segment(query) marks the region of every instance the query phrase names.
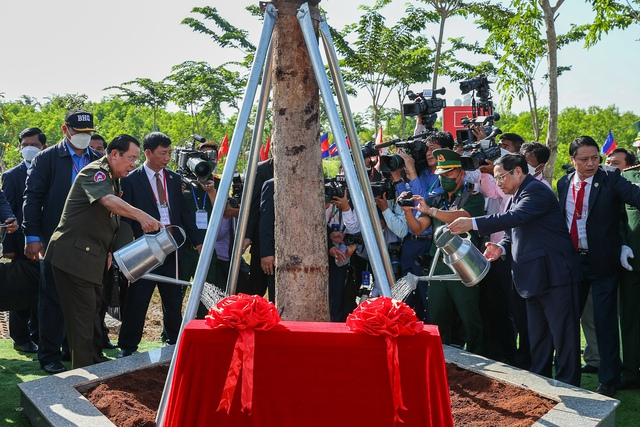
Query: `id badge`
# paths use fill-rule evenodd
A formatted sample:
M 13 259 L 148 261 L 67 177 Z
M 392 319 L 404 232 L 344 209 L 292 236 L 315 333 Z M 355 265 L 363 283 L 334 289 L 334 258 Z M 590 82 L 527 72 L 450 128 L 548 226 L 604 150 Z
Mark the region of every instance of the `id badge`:
M 200 209 L 196 211 L 196 224 L 198 229 L 207 229 L 208 223 L 208 214 L 206 210 Z
M 166 205 L 161 205 L 159 206 L 160 220 L 161 223 L 166 226 L 170 225 L 170 218 L 168 205 L 164 204 Z
M 585 239 L 587 238 L 586 225 L 586 219 L 579 219 L 581 220 L 576 220 L 576 224 L 577 228 L 578 236 L 579 239 Z

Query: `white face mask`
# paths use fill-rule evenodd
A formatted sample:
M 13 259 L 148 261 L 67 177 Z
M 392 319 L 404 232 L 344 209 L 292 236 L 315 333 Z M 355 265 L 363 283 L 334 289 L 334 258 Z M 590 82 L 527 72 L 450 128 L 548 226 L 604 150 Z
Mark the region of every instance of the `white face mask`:
M 33 159 L 37 153 L 41 151 L 40 149 L 34 146 L 27 146 L 22 148 L 21 153 L 22 156 L 24 160 L 30 163 Z
M 89 145 L 91 140 L 91 135 L 84 133 L 76 133 L 78 134 L 71 135 L 69 139 L 69 142 L 76 148 L 82 150 L 86 149 Z
M 536 168 L 529 164 L 528 165 L 528 173 L 533 176 L 536 174 Z

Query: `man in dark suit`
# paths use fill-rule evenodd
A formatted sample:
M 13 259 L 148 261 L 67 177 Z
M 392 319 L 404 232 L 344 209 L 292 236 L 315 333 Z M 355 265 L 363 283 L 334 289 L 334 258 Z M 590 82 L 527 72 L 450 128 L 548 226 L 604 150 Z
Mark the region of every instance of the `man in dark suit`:
M 508 154 L 497 160 L 494 166 L 495 180 L 505 194 L 514 195 L 505 212 L 482 217 L 457 219 L 447 227 L 456 235 L 475 228 L 482 236 L 504 230 L 506 235 L 498 244 L 488 242 L 484 255 L 491 262 L 506 254 L 510 254 L 512 259 L 511 268 L 515 286 L 520 295 L 526 298 L 531 356 L 531 371 L 551 378 L 553 354 L 555 348 L 557 362 L 556 379 L 576 386 L 580 385 L 579 320 L 578 288 L 582 279 L 577 257 L 572 248 L 570 237 L 563 223 L 560 209 L 553 193 L 549 188 L 529 175 L 525 158 L 519 154 Z
M 620 372 L 620 350 L 617 305 L 622 241 L 620 230 L 621 215 L 624 203 L 640 208 L 640 188 L 623 178 L 618 169 L 599 165 L 601 158 L 598 144 L 589 136 L 583 136 L 574 140 L 569 147 L 571 161 L 576 171 L 561 178 L 558 183 L 558 194 L 560 206 L 574 243 L 574 249 L 579 255 L 581 267 L 586 279 L 585 286 L 581 287 L 580 298 L 581 308 L 583 307 L 590 289 L 592 293 L 594 320 L 600 358 L 598 373 L 600 385 L 596 392 L 609 396 L 614 396 Z
M 251 197 L 251 203 L 244 240 L 243 250 L 245 250 L 251 245 L 250 252 L 251 256 L 249 289 L 241 289 L 239 285 L 237 291 L 249 294 L 257 294 L 263 296 L 268 288 L 268 278 L 261 266 L 260 241 L 260 208 L 262 187 L 266 181 L 274 177 L 273 158 L 267 160 L 259 163 L 257 167 L 253 191 Z
M 20 164 L 2 174 L 2 189 L 19 226 L 23 218 L 22 211 L 23 197 L 28 170 L 35 155 L 46 147 L 46 135 L 38 128 L 26 128 L 18 136 L 20 143 L 19 147 L 23 160 Z M 14 347 L 19 351 L 37 353 L 38 332 L 37 309 L 22 309 L 24 310 L 11 311 L 9 315 L 9 325 L 10 335 L 14 342 Z M 12 260 L 26 260 L 24 253 L 24 236 L 21 226 L 16 232 L 7 235 L 2 243 L 2 257 Z
M 73 182 L 81 169 L 99 157 L 97 153 L 89 148 L 91 134 L 94 130 L 93 117 L 91 113 L 77 108 L 67 112 L 62 130 L 65 137 L 60 143 L 44 150 L 35 156 L 28 174 L 24 196 L 23 215 L 23 226 L 25 238 L 24 255 L 31 260 L 37 260 L 44 256 L 45 248 L 60 219 L 66 198 Z M 61 362 L 62 356 L 60 349 L 64 338 L 64 322 L 50 262 L 43 261 L 44 270 L 41 278 L 38 307 L 39 331 L 38 359 L 43 369 L 49 373 L 58 373 L 67 370 Z
M 122 199 L 131 205 L 149 214 L 166 226 L 174 225 L 182 227 L 199 252 L 202 246 L 202 238 L 197 228 L 194 214 L 189 211 L 182 194 L 181 179 L 178 173 L 165 169 L 171 158 L 171 141 L 168 136 L 160 132 L 152 132 L 143 138 L 143 147 L 146 158 L 144 165 L 136 169 L 121 181 L 123 194 Z M 119 357 L 129 356 L 136 350 L 141 340 L 148 306 L 155 287 L 157 286 L 162 300 L 164 323 L 168 344 L 176 344 L 182 318 L 181 312 L 182 298 L 180 286 L 141 279 L 132 284 L 127 291 L 125 299 L 118 345 L 121 349 Z M 164 264 L 153 270 L 154 274 L 171 277 L 176 277 L 176 260 L 173 255 L 166 258 Z M 122 219 L 131 225 L 135 239 L 144 235 L 140 224 L 127 218 Z

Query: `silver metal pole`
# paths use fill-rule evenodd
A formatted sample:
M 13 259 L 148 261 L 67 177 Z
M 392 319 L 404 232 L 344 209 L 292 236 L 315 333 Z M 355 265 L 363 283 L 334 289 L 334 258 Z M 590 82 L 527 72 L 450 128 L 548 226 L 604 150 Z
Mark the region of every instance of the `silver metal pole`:
M 255 184 L 255 178 L 263 136 L 270 91 L 273 54 L 271 44 L 267 52 L 267 54 L 263 75 L 256 119 L 245 178 L 242 198 L 241 201 L 237 227 L 226 288 L 228 295 L 236 294 L 237 282 L 240 269 L 242 253 L 242 248 L 244 241 L 244 233 L 247 226 L 252 196 Z
M 183 328 L 195 317 L 213 253 L 218 231 L 227 201 L 227 197 L 217 197 L 214 203 L 211 216 L 194 276 L 193 284 L 172 358 L 156 418 L 156 425 L 160 427 L 164 426 L 167 407 L 178 351 L 181 341 Z M 231 185 L 233 174 L 237 164 L 244 136 L 261 73 L 277 17 L 276 8 L 271 4 L 267 4 L 260 41 L 255 54 L 240 113 L 237 120 L 218 191 L 225 195 L 229 193 Z
M 358 191 L 360 187 L 354 166 L 342 127 L 321 56 L 311 18 L 308 3 L 303 3 L 298 10 L 297 17 L 300 23 L 311 61 L 315 76 L 321 92 L 328 117 L 345 173 L 347 182 L 354 205 L 355 211 L 366 247 L 372 249 L 368 253 L 374 274 L 384 297 L 391 297 L 390 285 L 384 268 L 379 246 L 377 246 L 371 221 L 366 212 L 366 206 L 362 191 Z
M 368 214 L 373 224 L 373 231 L 381 256 L 388 282 L 391 284 L 395 283 L 395 278 L 390 258 L 377 211 L 365 165 L 354 121 L 343 80 L 334 46 L 328 25 L 324 15 L 320 19 L 319 28 L 322 37 L 326 55 L 330 70 L 333 78 L 334 86 L 349 139 L 351 142 L 351 149 L 356 171 L 362 188 Z

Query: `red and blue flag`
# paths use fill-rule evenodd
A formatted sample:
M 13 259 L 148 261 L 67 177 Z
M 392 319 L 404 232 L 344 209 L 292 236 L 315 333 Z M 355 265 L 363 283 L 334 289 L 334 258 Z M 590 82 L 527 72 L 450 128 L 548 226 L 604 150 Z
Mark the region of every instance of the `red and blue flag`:
M 330 154 L 329 153 L 328 133 L 325 133 L 325 134 L 321 136 L 320 140 L 322 151 L 322 158 L 328 158 Z
M 607 137 L 601 149 L 602 154 L 607 155 L 617 148 L 616 146 L 616 142 L 612 134 L 611 130 L 610 129 Z

